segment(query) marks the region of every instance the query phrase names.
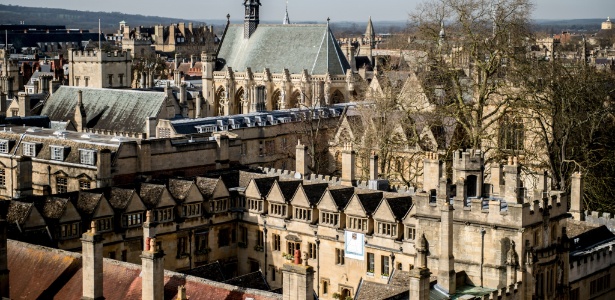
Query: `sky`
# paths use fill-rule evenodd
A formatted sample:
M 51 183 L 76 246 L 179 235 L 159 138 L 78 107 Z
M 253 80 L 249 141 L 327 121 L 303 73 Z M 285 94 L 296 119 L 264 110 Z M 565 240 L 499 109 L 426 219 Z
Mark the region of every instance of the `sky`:
M 242 19 L 243 13 L 242 5 L 243 1 L 237 0 L 181 0 L 176 2 L 167 0 L 41 0 L 0 0 L 0 4 L 7 4 L 38 7 L 48 7 L 78 10 L 117 12 L 205 21 L 224 19 L 227 13 L 231 14 L 231 20 L 237 20 Z M 334 21 L 365 21 L 371 16 L 374 21 L 406 21 L 408 15 L 422 0 L 289 0 L 289 13 L 291 22 L 308 21 L 324 21 L 329 17 Z M 615 17 L 615 0 L 534 0 L 535 10 L 532 19 L 564 19 L 605 18 L 609 15 Z M 269 21 L 283 20 L 284 14 L 285 0 L 262 0 L 261 19 Z

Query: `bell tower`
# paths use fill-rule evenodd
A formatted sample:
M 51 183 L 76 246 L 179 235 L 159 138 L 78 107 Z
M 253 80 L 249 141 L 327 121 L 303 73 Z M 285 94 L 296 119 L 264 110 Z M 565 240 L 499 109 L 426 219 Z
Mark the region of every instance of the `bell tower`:
M 260 0 L 244 0 L 245 11 L 244 28 L 244 38 L 248 40 L 256 30 L 259 24 L 259 10 L 261 5 Z

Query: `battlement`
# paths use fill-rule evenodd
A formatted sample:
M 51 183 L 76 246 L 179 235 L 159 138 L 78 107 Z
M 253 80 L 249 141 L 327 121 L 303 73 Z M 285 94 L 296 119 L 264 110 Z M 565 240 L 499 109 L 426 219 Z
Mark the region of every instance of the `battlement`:
M 132 56 L 129 50 L 127 51 L 102 52 L 98 51 L 83 51 L 75 50 L 70 53 L 70 62 L 126 62 L 132 60 Z
M 615 217 L 610 213 L 603 213 L 595 211 L 586 211 L 584 212 L 585 218 L 585 222 L 592 224 L 603 225 L 607 227 L 610 231 L 615 232 Z
M 453 159 L 453 169 L 458 170 L 481 170 L 484 164 L 484 155 L 481 150 L 465 151 L 460 150 L 454 152 Z
M 506 287 L 504 287 L 498 290 L 494 291 L 487 295 L 485 295 L 480 299 L 485 300 L 519 300 L 524 298 L 522 292 L 521 293 L 522 287 L 522 283 L 521 281 Z

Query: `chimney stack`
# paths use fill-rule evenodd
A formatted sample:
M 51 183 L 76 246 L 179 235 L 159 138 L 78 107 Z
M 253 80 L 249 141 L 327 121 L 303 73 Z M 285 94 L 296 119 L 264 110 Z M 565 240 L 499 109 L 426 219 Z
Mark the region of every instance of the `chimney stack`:
M 378 155 L 373 150 L 371 157 L 370 155 L 369 175 L 369 179 L 372 180 L 378 180 L 378 166 L 379 168 L 378 161 Z
M 177 300 L 188 300 L 186 293 L 186 287 L 183 285 L 178 287 L 178 291 Z
M 410 270 L 410 285 L 409 290 L 410 294 L 409 299 L 416 300 L 429 300 L 430 286 L 430 277 L 431 273 L 427 265 L 427 241 L 423 233 L 420 238 L 418 243 L 415 245 L 417 253 L 415 264 L 418 267 Z
M 30 103 L 30 96 L 24 92 L 19 92 L 18 95 L 19 115 L 19 117 L 25 117 L 30 116 L 31 112 Z
M 446 294 L 451 295 L 455 294 L 456 290 L 456 273 L 454 269 L 453 242 L 453 237 L 454 233 L 453 228 L 453 213 L 454 209 L 450 202 L 449 187 L 448 180 L 443 176 L 440 181 L 440 190 L 437 196 L 441 207 L 440 238 L 440 251 L 437 284 L 439 288 L 443 290 Z
M 296 168 L 295 166 L 296 175 L 295 175 L 297 179 L 302 179 L 306 178 L 309 174 L 308 161 L 309 157 L 308 156 L 308 150 L 307 146 L 303 145 L 299 139 L 296 148 Z
M 427 152 L 426 157 L 424 161 L 423 174 L 423 190 L 427 192 L 433 190 L 437 190 L 439 181 L 442 176 L 442 169 L 438 154 L 431 152 Z
M 356 164 L 355 159 L 356 153 L 353 149 L 352 143 L 346 143 L 342 152 L 342 173 L 341 184 L 347 186 L 353 186 L 356 184 L 355 173 L 355 168 Z
M 142 262 L 142 300 L 164 300 L 164 252 L 158 246 L 156 242 L 156 228 L 157 224 L 153 219 L 152 212 L 148 211 L 146 214 L 146 220 L 143 225 L 144 249 L 141 256 Z
M 303 260 L 299 256 L 300 250 L 295 251 L 294 263 L 285 263 L 283 266 L 283 300 L 292 300 L 299 299 L 314 300 L 313 284 L 314 276 L 314 271 L 313 267 L 308 265 L 308 259 L 307 252 L 303 252 Z M 301 262 L 302 260 L 303 264 L 296 262 Z
M 77 132 L 83 132 L 86 130 L 87 126 L 87 117 L 83 103 L 83 97 L 82 92 L 80 89 L 78 92 L 78 99 L 77 104 L 75 108 L 74 121 L 75 119 L 75 128 Z
M 13 179 L 15 183 L 14 198 L 20 198 L 33 195 L 32 182 L 32 158 L 26 156 L 22 156 L 16 160 L 17 162 L 16 171 Z
M 105 299 L 103 296 L 103 238 L 97 231 L 96 226 L 96 222 L 92 220 L 90 230 L 82 235 L 82 255 L 83 295 L 82 300 L 101 300 Z
M 584 190 L 583 175 L 579 172 L 572 174 L 571 193 L 570 197 L 571 201 L 571 206 L 570 211 L 572 215 L 575 220 L 584 221 L 584 213 L 585 207 L 583 197 Z
M 0 116 L 7 116 L 7 94 L 3 92 L 5 91 L 0 91 Z
M 181 112 L 182 116 L 187 118 L 188 116 L 187 92 L 187 83 L 183 82 L 179 84 L 179 99 Z

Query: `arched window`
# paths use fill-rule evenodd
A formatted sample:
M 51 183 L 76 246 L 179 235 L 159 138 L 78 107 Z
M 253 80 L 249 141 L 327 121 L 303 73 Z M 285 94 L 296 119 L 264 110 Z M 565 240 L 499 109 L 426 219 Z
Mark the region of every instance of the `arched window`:
M 281 101 L 281 94 L 280 90 L 275 90 L 273 94 L 272 95 L 272 100 L 271 98 L 272 103 L 271 108 L 272 106 L 273 110 L 278 110 L 283 109 Z
M 345 98 L 343 94 L 338 90 L 337 90 L 333 93 L 331 105 L 332 104 L 344 103 L 345 102 Z
M 226 98 L 226 92 L 224 88 L 222 87 L 220 87 L 216 93 L 214 104 L 214 110 L 213 114 L 217 116 L 225 115 L 221 107 L 220 102 L 221 100 Z
M 256 110 L 259 111 L 265 111 L 266 109 L 266 87 L 264 86 L 258 86 L 256 89 L 256 93 L 255 97 L 256 101 Z
M 235 110 L 236 114 L 240 114 L 247 113 L 243 111 L 243 103 L 241 103 L 245 101 L 245 96 L 244 89 L 240 87 L 235 96 L 235 104 L 234 102 Z
M 523 119 L 516 117 L 512 118 L 510 117 L 503 117 L 500 122 L 499 137 L 499 148 L 502 150 L 524 150 L 524 128 Z

